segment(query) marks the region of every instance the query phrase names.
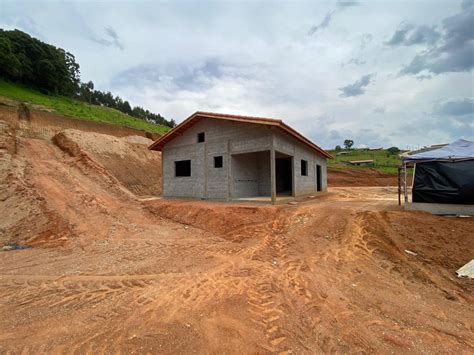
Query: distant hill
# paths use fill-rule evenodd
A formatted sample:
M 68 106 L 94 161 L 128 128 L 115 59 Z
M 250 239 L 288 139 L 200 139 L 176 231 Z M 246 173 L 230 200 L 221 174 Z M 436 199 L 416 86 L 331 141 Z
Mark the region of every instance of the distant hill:
M 160 114 L 152 112 L 140 106 L 133 107 L 127 100 L 108 92 L 96 90 L 93 81 L 82 82 L 80 75 L 80 66 L 73 54 L 63 49 L 41 41 L 20 30 L 6 30 L 0 29 L 0 79 L 12 83 L 16 83 L 48 95 L 54 95 L 77 100 L 93 105 L 112 108 L 132 117 L 151 123 L 173 127 L 177 124 L 173 119 L 168 120 Z
M 20 85 L 7 82 L 0 80 L 0 97 L 26 103 L 32 109 L 48 111 L 56 113 L 60 115 L 79 119 L 99 122 L 126 126 L 132 128 L 139 129 L 154 133 L 163 134 L 170 130 L 170 127 L 158 124 L 150 123 L 142 119 L 135 118 L 131 116 L 109 107 L 88 104 L 86 102 L 63 96 L 55 95 L 47 95 Z
M 371 168 L 383 173 L 397 174 L 397 169 L 400 161 L 398 153 L 393 153 L 386 149 L 369 150 L 365 149 L 354 149 L 346 150 L 344 149 L 340 151 L 331 150 L 327 151 L 335 157 L 333 159 L 328 160 L 328 167 L 335 169 L 345 169 L 349 168 L 360 169 L 366 169 Z M 361 160 L 373 160 L 374 162 L 373 166 L 354 166 L 348 163 L 350 161 L 359 161 Z

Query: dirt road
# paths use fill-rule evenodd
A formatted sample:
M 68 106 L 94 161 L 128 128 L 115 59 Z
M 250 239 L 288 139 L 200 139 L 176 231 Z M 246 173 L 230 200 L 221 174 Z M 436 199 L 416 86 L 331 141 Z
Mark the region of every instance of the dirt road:
M 472 258 L 474 219 L 440 217 L 397 210 L 395 188 L 335 188 L 326 196 L 292 205 L 270 206 L 139 199 L 125 189 L 118 180 L 87 159 L 71 156 L 48 141 L 19 137 L 16 148 L 3 149 L 0 206 L 2 235 L 33 248 L 0 253 L 0 352 L 25 353 L 59 352 L 74 353 L 219 353 L 411 352 L 470 353 L 474 351 L 474 282 L 455 277 L 454 271 Z

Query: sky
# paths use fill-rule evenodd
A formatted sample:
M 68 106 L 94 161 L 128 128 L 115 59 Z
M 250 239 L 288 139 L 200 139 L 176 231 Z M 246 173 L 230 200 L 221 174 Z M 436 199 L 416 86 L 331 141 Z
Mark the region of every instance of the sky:
M 37 38 L 73 53 L 81 67 L 81 80 L 93 80 L 96 89 L 107 91 L 179 123 L 195 111 L 207 111 L 277 118 L 281 119 L 324 148 L 333 148 L 347 139 L 353 139 L 356 147 L 388 147 L 413 148 L 438 143 L 448 143 L 460 138 L 474 140 L 474 0 L 374 1 L 341 0 L 327 1 L 122 1 L 44 1 L 0 0 L 0 28 L 22 30 Z

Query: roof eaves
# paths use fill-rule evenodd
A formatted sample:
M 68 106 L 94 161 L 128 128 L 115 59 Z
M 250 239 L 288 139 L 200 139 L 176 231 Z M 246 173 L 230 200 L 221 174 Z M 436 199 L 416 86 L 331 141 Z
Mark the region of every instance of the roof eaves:
M 154 142 L 147 148 L 150 150 L 161 150 L 159 149 L 155 149 L 156 147 L 160 148 L 160 143 L 165 142 L 166 142 L 167 138 L 173 135 L 183 127 L 190 122 L 197 116 L 198 112 L 196 112 L 187 118 L 182 122 L 169 131 L 164 135 Z
M 262 124 L 270 126 L 277 126 L 313 149 L 322 155 L 330 159 L 334 158 L 333 156 L 315 144 L 279 119 L 274 119 L 258 117 L 223 114 L 209 112 L 197 111 L 171 130 L 150 145 L 147 149 L 154 150 L 160 150 L 167 143 L 169 138 L 177 134 L 189 124 L 199 117 L 207 118 L 211 118 L 234 121 L 251 123 Z

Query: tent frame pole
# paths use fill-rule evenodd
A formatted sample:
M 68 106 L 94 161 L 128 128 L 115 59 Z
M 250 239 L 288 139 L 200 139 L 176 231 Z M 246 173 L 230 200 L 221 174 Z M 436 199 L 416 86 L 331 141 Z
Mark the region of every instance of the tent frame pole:
M 398 172 L 397 176 L 398 190 L 398 205 L 401 206 L 401 166 L 398 166 L 397 172 Z
M 403 165 L 403 170 L 404 188 L 404 200 L 405 204 L 408 203 L 408 198 L 407 181 L 407 166 L 406 161 Z

